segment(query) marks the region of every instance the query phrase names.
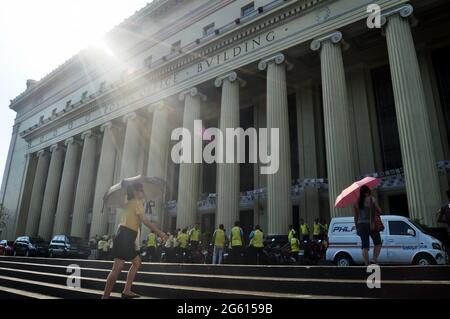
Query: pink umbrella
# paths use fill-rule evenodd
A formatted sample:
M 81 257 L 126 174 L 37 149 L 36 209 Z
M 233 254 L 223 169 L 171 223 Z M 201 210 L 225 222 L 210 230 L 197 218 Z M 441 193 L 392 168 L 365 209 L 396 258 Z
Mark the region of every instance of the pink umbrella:
M 381 180 L 377 178 L 371 177 L 366 177 L 354 183 L 342 191 L 340 195 L 336 198 L 335 205 L 336 208 L 344 208 L 349 206 L 357 202 L 359 195 L 359 191 L 361 187 L 365 185 L 371 189 L 375 187 L 380 184 Z

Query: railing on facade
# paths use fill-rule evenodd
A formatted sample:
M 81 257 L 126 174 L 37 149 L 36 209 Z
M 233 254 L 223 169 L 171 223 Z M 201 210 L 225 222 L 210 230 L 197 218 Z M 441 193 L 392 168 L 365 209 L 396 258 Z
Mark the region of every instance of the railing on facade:
M 377 190 L 382 191 L 386 191 L 404 188 L 405 187 L 403 167 L 395 169 L 367 174 L 359 176 L 356 180 L 369 176 L 379 178 L 381 179 L 381 183 L 377 186 Z M 299 203 L 302 194 L 306 188 L 315 188 L 324 195 L 328 189 L 328 180 L 323 178 L 310 178 L 308 179 L 297 179 L 292 182 L 291 191 L 292 199 L 294 203 Z M 256 189 L 240 193 L 240 207 L 244 209 L 252 209 L 256 203 L 266 201 L 267 191 L 265 187 Z M 198 203 L 198 210 L 203 213 L 213 212 L 216 208 L 216 193 L 211 193 L 209 194 L 202 194 Z M 447 160 L 437 162 L 437 168 L 440 175 L 446 174 L 450 169 L 450 161 Z M 166 209 L 170 212 L 175 212 L 177 204 L 177 200 L 171 200 L 166 203 Z

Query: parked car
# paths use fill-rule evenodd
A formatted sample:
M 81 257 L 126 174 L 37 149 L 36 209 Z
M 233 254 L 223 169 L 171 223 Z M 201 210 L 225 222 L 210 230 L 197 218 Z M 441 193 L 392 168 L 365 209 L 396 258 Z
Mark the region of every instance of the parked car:
M 381 264 L 412 264 L 421 265 L 444 264 L 448 263 L 448 256 L 441 241 L 430 235 L 418 224 L 406 217 L 394 215 L 382 215 L 381 218 L 385 227 L 384 231 L 380 233 L 382 241 L 382 247 L 378 262 Z M 334 262 L 339 266 L 348 266 L 352 264 L 363 264 L 363 259 L 361 251 L 361 239 L 356 233 L 356 229 L 353 217 L 340 217 L 332 219 L 329 229 L 329 244 L 326 254 L 326 260 Z M 371 248 L 369 253 L 371 258 L 373 252 L 373 243 L 370 238 Z
M 49 247 L 49 257 L 76 258 L 88 258 L 91 252 L 90 246 L 88 241 L 78 237 L 62 235 L 55 235 L 51 241 Z
M 14 241 L 11 241 L 4 240 L 0 241 L 0 255 L 11 256 L 13 255 L 13 247 Z
M 13 245 L 14 252 L 14 256 L 20 256 L 20 255 L 29 257 L 34 256 L 41 256 L 48 257 L 48 243 L 43 240 L 42 238 L 38 237 L 21 236 L 16 239 Z

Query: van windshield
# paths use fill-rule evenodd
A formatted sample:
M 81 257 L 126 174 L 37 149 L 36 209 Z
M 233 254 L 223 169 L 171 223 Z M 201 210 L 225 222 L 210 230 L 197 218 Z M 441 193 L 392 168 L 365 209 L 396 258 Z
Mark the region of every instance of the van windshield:
M 416 222 L 410 219 L 409 218 L 409 222 L 412 224 L 422 232 L 422 233 L 427 234 L 428 234 L 428 231 L 427 230 L 423 228 L 424 227 L 420 225 Z

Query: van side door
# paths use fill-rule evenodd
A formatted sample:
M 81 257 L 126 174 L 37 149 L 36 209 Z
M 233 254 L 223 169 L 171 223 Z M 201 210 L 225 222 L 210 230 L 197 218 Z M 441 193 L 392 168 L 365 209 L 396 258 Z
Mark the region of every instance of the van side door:
M 411 259 L 414 254 L 419 248 L 419 240 L 418 235 L 412 226 L 406 222 L 402 220 L 389 220 L 388 223 L 389 233 L 386 239 L 386 246 L 388 254 L 388 258 L 390 263 L 402 263 L 407 264 L 411 263 Z

